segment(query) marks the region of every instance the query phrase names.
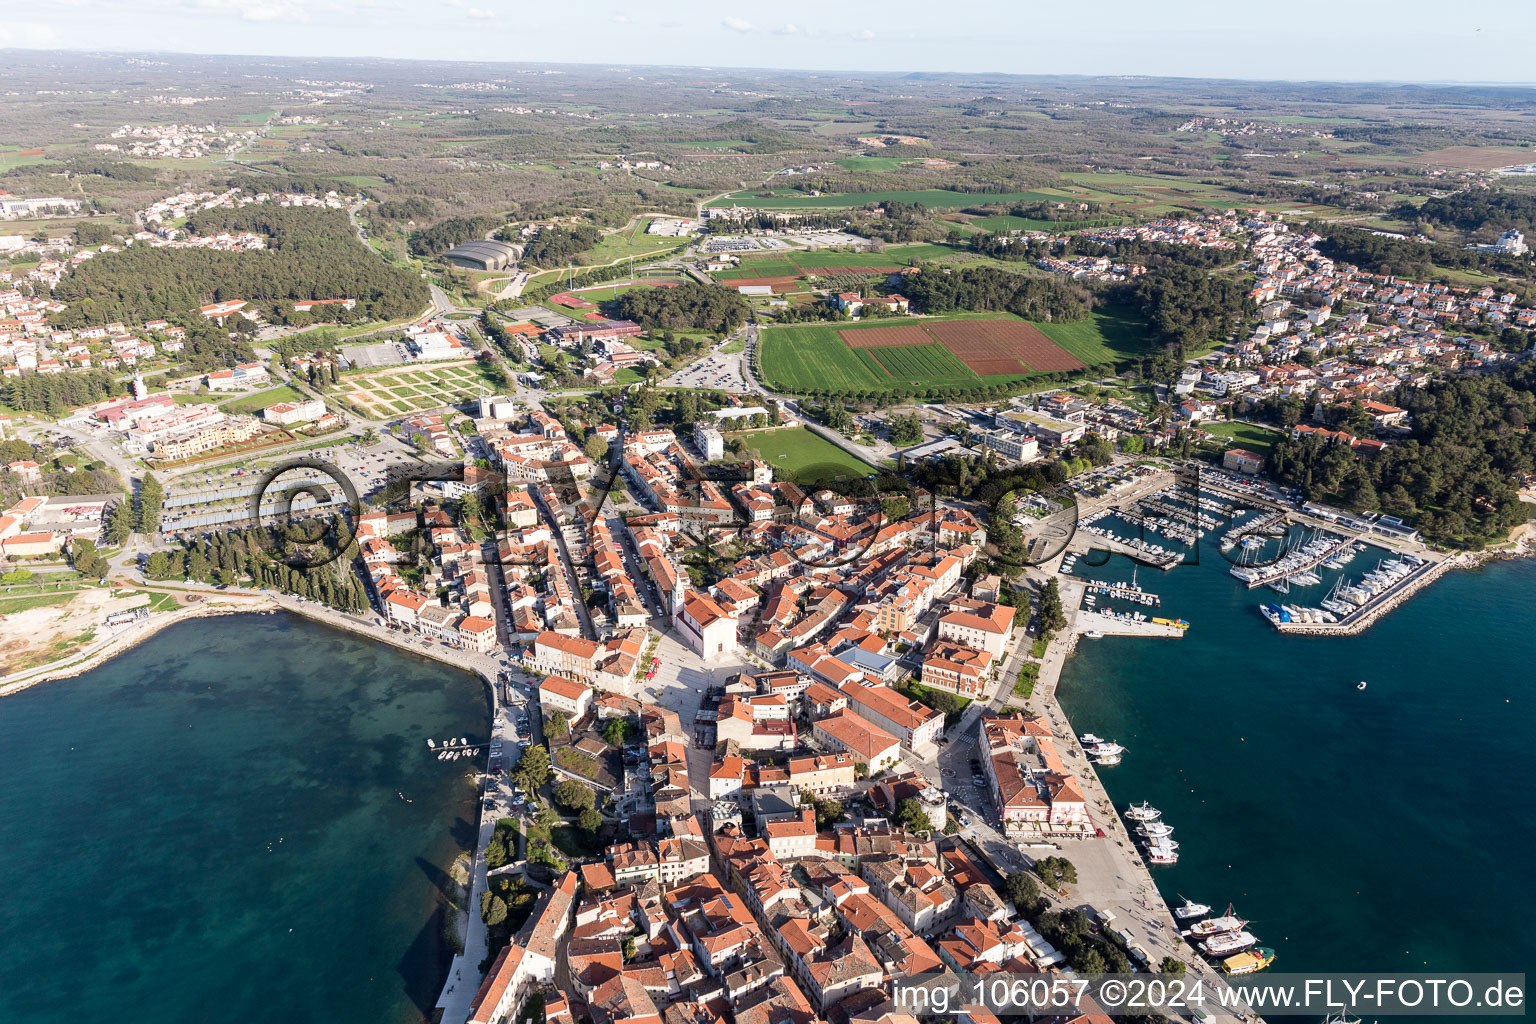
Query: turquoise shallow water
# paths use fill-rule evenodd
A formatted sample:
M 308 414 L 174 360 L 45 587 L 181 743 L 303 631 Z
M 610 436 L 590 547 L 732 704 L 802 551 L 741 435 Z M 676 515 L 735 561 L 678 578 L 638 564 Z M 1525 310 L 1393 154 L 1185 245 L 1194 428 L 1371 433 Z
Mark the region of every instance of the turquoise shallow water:
M 1117 808 L 1145 799 L 1161 809 L 1181 845 L 1179 863 L 1152 872 L 1170 902 L 1180 894 L 1221 908 L 1232 901 L 1264 945 L 1277 950 L 1279 971 L 1526 971 L 1536 967 L 1536 890 L 1528 874 L 1536 839 L 1536 694 L 1535 561 L 1512 561 L 1446 575 L 1356 638 L 1283 637 L 1255 611 L 1273 592 L 1242 588 L 1212 545 L 1202 549 L 1203 565 L 1138 571 L 1139 583 L 1163 597 L 1162 614 L 1188 618 L 1193 626 L 1181 641 L 1114 638 L 1083 642 L 1066 666 L 1058 694 L 1076 729 L 1111 737 L 1130 749 L 1121 765 L 1100 771 Z M 1119 557 L 1100 569 L 1079 565 L 1078 576 L 1128 579 L 1130 564 Z M 1314 605 L 1337 573 L 1328 573 L 1322 586 L 1294 592 L 1282 602 Z M 1374 554 L 1357 558 L 1347 576 L 1375 566 Z
M 446 965 L 440 917 L 442 873 L 472 835 L 475 792 L 463 766 L 442 765 L 425 755 L 426 735 L 484 737 L 488 714 L 483 684 L 473 676 L 285 614 L 197 620 L 175 626 L 95 671 L 0 699 L 0 929 L 0 1020 L 12 1024 L 56 1024 L 66 1020 L 165 1021 L 415 1022 L 431 1011 Z

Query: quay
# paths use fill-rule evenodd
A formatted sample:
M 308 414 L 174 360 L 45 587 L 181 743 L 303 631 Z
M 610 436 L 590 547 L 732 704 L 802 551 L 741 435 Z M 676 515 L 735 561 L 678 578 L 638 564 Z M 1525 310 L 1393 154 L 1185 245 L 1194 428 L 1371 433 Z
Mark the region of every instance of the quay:
M 1082 608 L 1077 611 L 1075 626 L 1072 632 L 1074 638 L 1085 632 L 1097 632 L 1107 636 L 1183 637 L 1185 630 L 1175 625 L 1151 620 L 1142 621 L 1109 614 L 1092 609 Z

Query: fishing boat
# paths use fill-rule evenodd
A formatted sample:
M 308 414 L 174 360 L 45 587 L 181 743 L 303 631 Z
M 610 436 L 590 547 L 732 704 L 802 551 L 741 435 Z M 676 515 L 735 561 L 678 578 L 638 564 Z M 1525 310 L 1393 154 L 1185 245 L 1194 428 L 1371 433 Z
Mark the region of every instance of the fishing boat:
M 1212 908 L 1207 904 L 1193 902 L 1186 898 L 1180 897 L 1185 900 L 1181 906 L 1174 908 L 1174 915 L 1180 920 L 1189 920 L 1205 916 L 1210 913 Z
M 1163 842 L 1151 842 L 1146 847 L 1146 860 L 1151 864 L 1160 864 L 1167 865 L 1176 863 L 1178 858 L 1176 847 Z
M 1103 638 L 1104 634 L 1096 629 L 1084 632 L 1083 636 L 1088 639 L 1099 639 Z
M 1212 957 L 1226 957 L 1255 946 L 1258 940 L 1253 934 L 1243 929 L 1233 931 L 1221 932 L 1204 941 L 1200 945 L 1203 952 Z
M 1273 950 L 1265 947 L 1258 947 L 1252 950 L 1231 956 L 1222 961 L 1222 968 L 1227 974 L 1240 975 L 1255 973 L 1266 969 L 1274 962 L 1276 955 Z
M 1091 756 L 1102 758 L 1107 757 L 1117 757 L 1126 752 L 1126 748 L 1111 741 L 1102 740 L 1085 747 L 1085 751 Z
M 1085 733 L 1078 738 L 1085 749 L 1107 741 L 1102 738 L 1090 733 Z
M 1161 812 L 1145 801 L 1141 804 L 1129 806 L 1124 816 L 1128 819 L 1139 822 L 1155 822 L 1161 818 Z
M 1156 821 L 1154 822 L 1146 822 L 1138 827 L 1138 832 L 1143 836 L 1150 838 L 1157 838 L 1170 836 L 1174 829 L 1165 822 Z
M 1205 937 L 1225 931 L 1239 930 L 1248 924 L 1247 920 L 1240 918 L 1233 913 L 1233 908 L 1230 904 L 1222 916 L 1197 922 L 1189 930 L 1189 934 L 1195 937 Z

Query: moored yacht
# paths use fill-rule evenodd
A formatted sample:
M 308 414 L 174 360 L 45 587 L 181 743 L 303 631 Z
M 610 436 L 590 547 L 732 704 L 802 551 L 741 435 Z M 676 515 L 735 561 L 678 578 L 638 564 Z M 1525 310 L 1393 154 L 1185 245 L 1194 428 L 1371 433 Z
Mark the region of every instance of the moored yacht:
M 1175 916 L 1180 920 L 1189 920 L 1205 916 L 1210 913 L 1212 908 L 1208 905 L 1191 901 L 1187 898 L 1183 898 L 1185 903 L 1173 909 Z
M 1155 822 L 1161 818 L 1161 812 L 1145 801 L 1139 805 L 1131 805 L 1126 811 L 1124 816 L 1130 820 L 1140 822 Z

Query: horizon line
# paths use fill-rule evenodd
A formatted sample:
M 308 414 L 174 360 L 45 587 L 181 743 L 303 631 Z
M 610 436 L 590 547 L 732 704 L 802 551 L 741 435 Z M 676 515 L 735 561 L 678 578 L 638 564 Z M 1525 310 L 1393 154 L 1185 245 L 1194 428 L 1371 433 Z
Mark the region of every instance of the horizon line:
M 272 53 L 235 53 L 218 51 L 87 47 L 30 47 L 14 45 L 0 48 L 0 53 L 53 54 L 63 56 L 131 57 L 181 57 L 305 61 L 310 62 L 340 61 L 383 64 L 421 64 L 502 67 L 603 68 L 612 70 L 635 69 L 736 73 L 812 74 L 880 78 L 949 77 L 965 80 L 992 78 L 1032 80 L 1090 79 L 1180 83 L 1208 83 L 1239 82 L 1249 84 L 1274 83 L 1299 86 L 1375 86 L 1395 88 L 1492 88 L 1526 90 L 1536 89 L 1536 80 L 1512 81 L 1491 80 L 1344 78 L 1205 77 L 1164 74 L 1096 72 L 1021 73 L 1004 71 L 935 71 L 927 70 L 887 71 L 824 67 L 788 67 L 706 64 L 653 64 L 624 61 L 502 61 L 424 56 L 394 57 L 336 54 L 319 56 Z

